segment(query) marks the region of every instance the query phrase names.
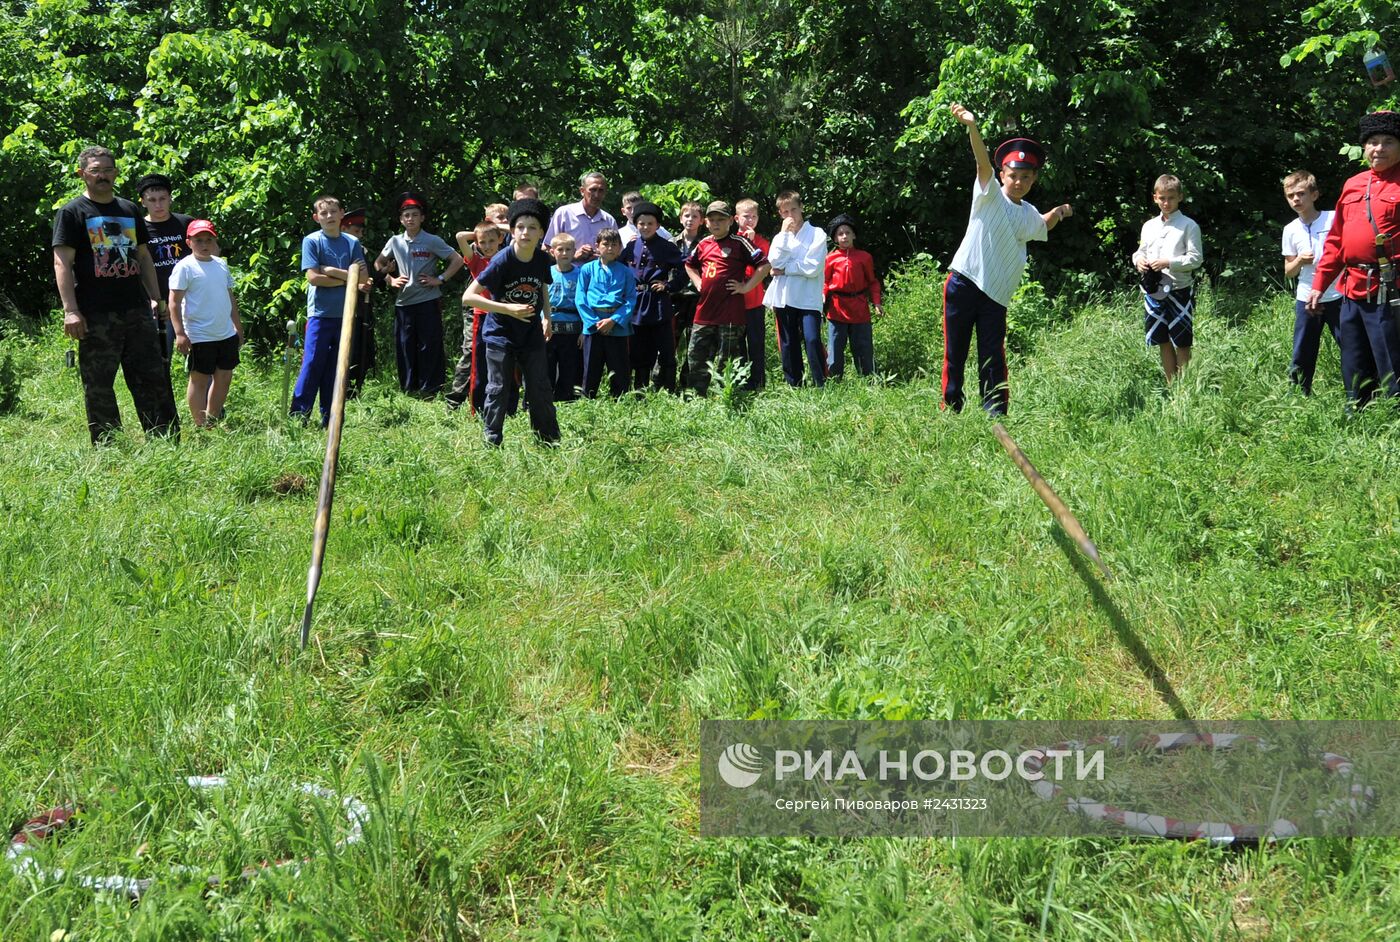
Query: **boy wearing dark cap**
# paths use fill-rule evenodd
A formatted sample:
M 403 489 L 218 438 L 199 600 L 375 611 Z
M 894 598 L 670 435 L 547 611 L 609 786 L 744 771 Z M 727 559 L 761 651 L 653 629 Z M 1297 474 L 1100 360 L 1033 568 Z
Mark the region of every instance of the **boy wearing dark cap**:
M 1400 264 L 1400 112 L 1382 111 L 1366 115 L 1360 122 L 1360 138 L 1368 169 L 1347 179 L 1340 194 L 1334 218 L 1314 274 L 1307 310 L 1319 314 L 1325 290 L 1336 281 L 1343 296 L 1339 325 L 1343 379 L 1350 409 L 1367 403 L 1383 386 L 1389 396 L 1400 396 L 1400 325 L 1400 284 L 1396 277 Z
M 528 414 L 535 435 L 548 444 L 558 442 L 559 431 L 547 364 L 546 343 L 552 333 L 548 290 L 551 282 L 550 257 L 538 248 L 550 216 L 547 206 L 537 199 L 519 199 L 510 204 L 507 215 L 513 242 L 496 255 L 463 294 L 463 303 L 489 312 L 482 332 L 488 367 L 486 402 L 482 413 L 485 439 L 490 446 L 502 444 L 508 389 L 514 384 L 517 365 L 523 373 Z
M 172 181 L 164 174 L 152 173 L 141 178 L 137 184 L 138 199 L 146 212 L 145 220 L 150 237 L 149 248 L 162 300 L 169 299 L 169 278 L 176 264 L 190 253 L 185 233 L 193 217 L 172 212 Z M 175 339 L 175 332 L 170 322 L 162 319 L 157 305 L 152 303 L 152 313 L 156 320 L 158 336 L 163 341 L 162 356 L 169 362 Z
M 687 371 L 692 386 L 699 395 L 706 396 L 711 376 L 711 363 L 721 366 L 730 359 L 743 355 L 746 332 L 746 295 L 761 283 L 771 270 L 765 253 L 746 238 L 730 233 L 734 213 L 726 201 L 713 201 L 706 207 L 705 222 L 709 235 L 697 244 L 686 260 L 687 275 L 699 295 L 687 358 Z
M 463 265 L 463 258 L 441 238 L 422 229 L 426 214 L 426 202 L 417 193 L 403 193 L 398 200 L 399 219 L 405 230 L 388 241 L 375 262 L 377 270 L 387 271 L 392 264 L 396 274 L 388 278 L 388 285 L 398 291 L 395 307 L 396 362 L 401 390 L 413 396 L 428 399 L 437 395 L 443 385 L 445 374 L 441 309 L 441 288 Z M 439 270 L 438 260 L 447 262 L 445 270 Z
M 631 267 L 635 275 L 638 294 L 633 320 L 634 328 L 631 349 L 631 363 L 634 374 L 634 388 L 643 389 L 650 381 L 654 388 L 674 392 L 676 368 L 672 293 L 689 283 L 683 272 L 684 262 L 679 249 L 660 228 L 661 209 L 653 203 L 642 200 L 633 206 L 632 223 L 639 235 L 623 249 L 623 261 Z
M 872 310 L 878 315 L 882 314 L 880 282 L 875 274 L 873 258 L 869 253 L 856 247 L 857 225 L 853 217 L 841 213 L 828 224 L 838 248 L 826 255 L 823 286 L 824 306 L 828 322 L 828 354 L 827 371 L 830 379 L 840 379 L 844 373 L 846 343 L 849 339 L 857 371 L 862 377 L 873 374 L 873 343 Z
M 965 402 L 964 385 L 965 364 L 974 331 L 977 337 L 978 376 L 983 408 L 992 415 L 1005 415 L 1009 404 L 1005 347 L 1007 308 L 1025 269 L 1028 241 L 1047 241 L 1047 232 L 1073 213 L 1068 203 L 1042 214 L 1024 198 L 1032 188 L 1045 161 L 1045 150 L 1037 143 L 1023 137 L 1007 141 L 997 149 L 995 167 L 977 127 L 976 115 L 955 102 L 950 110 L 967 131 L 978 169 L 967 232 L 953 259 L 944 292 L 945 353 L 942 372 L 943 405 L 960 412 Z M 993 186 L 993 179 L 999 169 L 1001 186 Z
M 356 398 L 361 392 L 366 379 L 377 367 L 377 347 L 375 341 L 375 321 L 371 296 L 373 287 L 383 288 L 386 282 L 386 273 L 372 269 L 369 288 L 358 292 L 348 372 L 346 395 L 347 400 Z M 346 212 L 342 218 L 342 230 L 364 244 L 367 221 L 367 209 L 360 207 Z M 392 267 L 388 273 L 393 274 Z

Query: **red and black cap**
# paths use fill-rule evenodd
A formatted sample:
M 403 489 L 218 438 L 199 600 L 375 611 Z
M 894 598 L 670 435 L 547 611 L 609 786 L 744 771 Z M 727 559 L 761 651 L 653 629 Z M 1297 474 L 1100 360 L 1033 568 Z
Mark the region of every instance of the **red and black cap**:
M 367 210 L 364 208 L 355 208 L 344 213 L 341 222 L 342 226 L 347 225 L 356 225 L 365 226 L 367 218 Z
M 994 162 L 997 167 L 1003 169 L 1014 169 L 1025 168 L 1039 170 L 1046 161 L 1046 150 L 1036 141 L 1026 138 L 1014 138 L 1003 143 L 996 149 Z
M 397 213 L 401 213 L 405 210 L 411 208 L 415 208 L 422 212 L 424 216 L 428 216 L 428 205 L 426 199 L 419 193 L 415 191 L 407 191 L 399 195 L 397 202 Z

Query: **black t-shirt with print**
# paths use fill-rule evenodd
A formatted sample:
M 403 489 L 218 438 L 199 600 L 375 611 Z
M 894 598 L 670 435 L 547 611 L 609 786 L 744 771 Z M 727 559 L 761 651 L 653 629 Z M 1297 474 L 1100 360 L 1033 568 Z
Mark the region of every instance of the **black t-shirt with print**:
M 70 246 L 76 251 L 74 264 L 78 305 L 81 312 L 112 312 L 148 305 L 149 299 L 142 283 L 138 248 L 150 240 L 146 224 L 136 204 L 116 196 L 111 203 L 98 203 L 83 195 L 72 200 L 59 209 L 54 221 L 51 246 Z
M 185 234 L 192 217 L 173 212 L 168 219 L 162 222 L 145 221 L 150 237 L 148 245 L 159 285 L 161 299 L 169 296 L 169 279 L 175 265 L 190 252 Z

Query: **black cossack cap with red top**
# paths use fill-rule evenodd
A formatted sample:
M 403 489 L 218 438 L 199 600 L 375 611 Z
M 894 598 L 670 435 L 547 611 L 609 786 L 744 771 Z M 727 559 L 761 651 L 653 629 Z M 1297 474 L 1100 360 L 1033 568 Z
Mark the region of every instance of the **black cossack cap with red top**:
M 1003 143 L 996 149 L 994 162 L 997 167 L 1014 169 L 1025 168 L 1039 170 L 1046 161 L 1046 150 L 1036 141 L 1026 138 L 1014 138 Z

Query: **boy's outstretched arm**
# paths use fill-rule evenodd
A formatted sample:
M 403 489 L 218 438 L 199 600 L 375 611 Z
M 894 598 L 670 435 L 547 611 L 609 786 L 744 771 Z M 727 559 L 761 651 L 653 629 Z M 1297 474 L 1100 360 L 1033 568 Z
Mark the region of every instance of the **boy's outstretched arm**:
M 970 144 L 977 162 L 979 186 L 985 187 L 995 174 L 990 155 L 978 129 L 976 115 L 958 103 L 953 103 L 950 109 L 957 120 L 967 128 Z

